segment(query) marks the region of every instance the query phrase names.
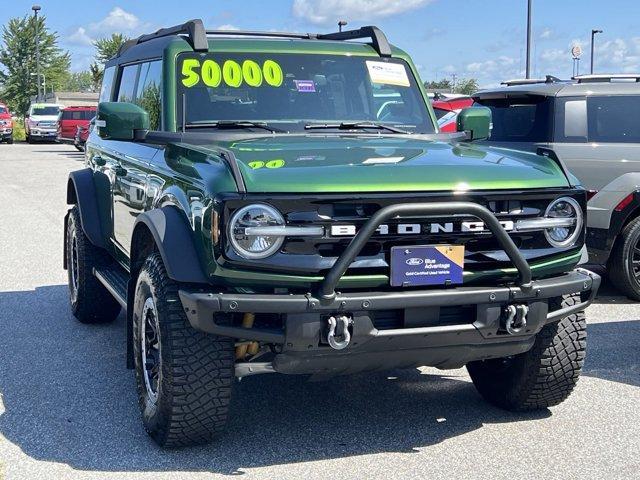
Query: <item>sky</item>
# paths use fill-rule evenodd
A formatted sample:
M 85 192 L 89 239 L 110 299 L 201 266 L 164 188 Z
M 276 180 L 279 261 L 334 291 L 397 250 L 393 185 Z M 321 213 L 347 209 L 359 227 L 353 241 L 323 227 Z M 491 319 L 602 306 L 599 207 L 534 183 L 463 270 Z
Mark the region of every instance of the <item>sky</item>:
M 58 33 L 60 46 L 72 54 L 72 71 L 87 69 L 94 56 L 93 40 L 118 31 L 132 37 L 194 18 L 202 18 L 207 28 L 317 32 L 335 31 L 338 19 L 349 21 L 349 29 L 365 25 L 377 25 L 385 32 L 392 43 L 408 52 L 413 58 L 423 80 L 447 78 L 476 78 L 481 86 L 494 86 L 507 79 L 524 77 L 526 44 L 526 0 L 181 0 L 40 0 L 41 13 L 46 15 L 49 27 Z M 580 73 L 588 73 L 591 28 L 605 31 L 596 37 L 595 72 L 640 72 L 640 0 L 533 0 L 533 30 L 532 73 L 537 77 L 549 74 L 564 78 L 571 77 L 573 65 L 570 50 L 573 45 L 580 44 L 584 51 L 580 65 Z M 31 14 L 32 0 L 1 0 L 0 23 L 4 25 L 9 18 Z

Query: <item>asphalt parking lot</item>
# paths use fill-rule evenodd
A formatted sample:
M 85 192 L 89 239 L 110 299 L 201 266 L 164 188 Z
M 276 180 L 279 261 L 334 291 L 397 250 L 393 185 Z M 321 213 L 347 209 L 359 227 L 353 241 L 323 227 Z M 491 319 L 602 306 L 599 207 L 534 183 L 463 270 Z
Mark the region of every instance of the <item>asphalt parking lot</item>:
M 235 417 L 225 438 L 209 446 L 164 452 L 147 437 L 139 421 L 132 372 L 125 369 L 123 316 L 110 326 L 81 325 L 71 316 L 67 298 L 66 273 L 62 268 L 62 246 L 67 172 L 83 167 L 83 156 L 71 147 L 58 145 L 2 145 L 0 154 L 0 477 L 25 479 L 54 478 L 212 478 L 240 474 L 248 478 L 536 478 L 640 478 L 640 306 L 626 300 L 606 284 L 597 302 L 588 311 L 588 353 L 586 367 L 574 395 L 561 406 L 533 414 L 515 415 L 489 406 L 478 396 L 465 370 L 444 371 L 425 369 L 345 377 L 325 382 L 309 382 L 306 378 L 269 375 L 246 378 L 236 388 Z

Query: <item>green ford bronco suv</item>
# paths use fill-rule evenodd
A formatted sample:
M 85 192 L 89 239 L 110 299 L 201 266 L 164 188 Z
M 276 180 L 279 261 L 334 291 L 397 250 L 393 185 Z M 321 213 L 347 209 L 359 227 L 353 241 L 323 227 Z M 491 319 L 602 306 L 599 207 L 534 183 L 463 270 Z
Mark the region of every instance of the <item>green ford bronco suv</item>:
M 478 390 L 489 401 L 510 411 L 544 408 L 563 402 L 576 384 L 585 356 L 585 307 L 592 301 L 601 279 L 578 266 L 584 262 L 586 192 L 555 157 L 473 144 L 490 134 L 490 111 L 482 106 L 461 112 L 456 134 L 441 134 L 412 60 L 374 27 L 329 34 L 306 34 L 206 31 L 199 19 L 132 40 L 106 66 L 96 123 L 86 145 L 86 168 L 69 175 L 67 201 L 72 206 L 65 220 L 65 259 L 73 314 L 83 323 L 111 322 L 126 309 L 127 364 L 135 370 L 144 427 L 160 445 L 173 446 L 205 442 L 221 433 L 227 421 L 236 378 L 265 373 L 333 375 L 384 369 L 430 366 L 446 369 L 466 366 Z

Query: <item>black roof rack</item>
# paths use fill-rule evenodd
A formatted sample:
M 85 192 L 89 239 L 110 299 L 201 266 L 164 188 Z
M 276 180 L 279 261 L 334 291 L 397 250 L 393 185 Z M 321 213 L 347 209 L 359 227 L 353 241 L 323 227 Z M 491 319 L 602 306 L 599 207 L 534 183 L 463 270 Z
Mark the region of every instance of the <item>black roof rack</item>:
M 392 53 L 391 48 L 385 35 L 380 29 L 374 26 L 366 26 L 355 30 L 351 30 L 327 34 L 319 34 L 316 38 L 327 40 L 350 40 L 366 38 L 371 38 L 373 46 L 380 56 L 386 57 L 390 57 Z
M 159 38 L 181 34 L 187 36 L 189 42 L 195 51 L 208 51 L 207 35 L 214 35 L 262 37 L 318 40 L 349 40 L 370 38 L 373 46 L 380 56 L 387 57 L 391 56 L 392 52 L 386 36 L 380 29 L 374 26 L 367 26 L 354 30 L 324 34 L 276 32 L 245 31 L 239 30 L 205 30 L 202 20 L 195 19 L 176 26 L 160 29 L 153 33 L 144 35 L 126 42 L 120 48 L 117 56 L 121 55 L 127 50 L 133 46 Z
M 625 81 L 633 81 L 640 84 L 640 74 L 634 74 L 622 73 L 620 74 L 589 74 L 577 76 L 573 77 L 573 80 L 577 81 L 577 83 L 593 83 L 604 82 Z
M 525 85 L 551 83 L 560 83 L 564 81 L 554 76 L 550 75 L 546 75 L 544 79 L 513 79 L 502 82 L 501 81 L 501 85 L 512 86 Z
M 198 19 L 193 19 L 182 24 L 171 27 L 160 29 L 153 33 L 142 35 L 135 39 L 129 40 L 122 45 L 118 52 L 118 56 L 122 55 L 125 51 L 134 46 L 152 40 L 159 38 L 176 35 L 183 34 L 187 35 L 190 43 L 194 50 L 199 51 L 204 51 L 208 50 L 208 43 L 205 29 L 202 20 Z

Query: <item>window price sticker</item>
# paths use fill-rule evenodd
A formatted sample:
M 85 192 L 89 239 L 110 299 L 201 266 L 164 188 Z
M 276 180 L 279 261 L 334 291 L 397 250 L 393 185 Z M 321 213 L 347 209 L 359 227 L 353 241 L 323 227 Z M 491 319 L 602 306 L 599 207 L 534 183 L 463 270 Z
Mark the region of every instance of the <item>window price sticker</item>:
M 376 84 L 381 84 L 394 85 L 406 87 L 410 87 L 410 81 L 405 66 L 401 64 L 372 61 L 366 61 L 367 68 L 372 82 Z

